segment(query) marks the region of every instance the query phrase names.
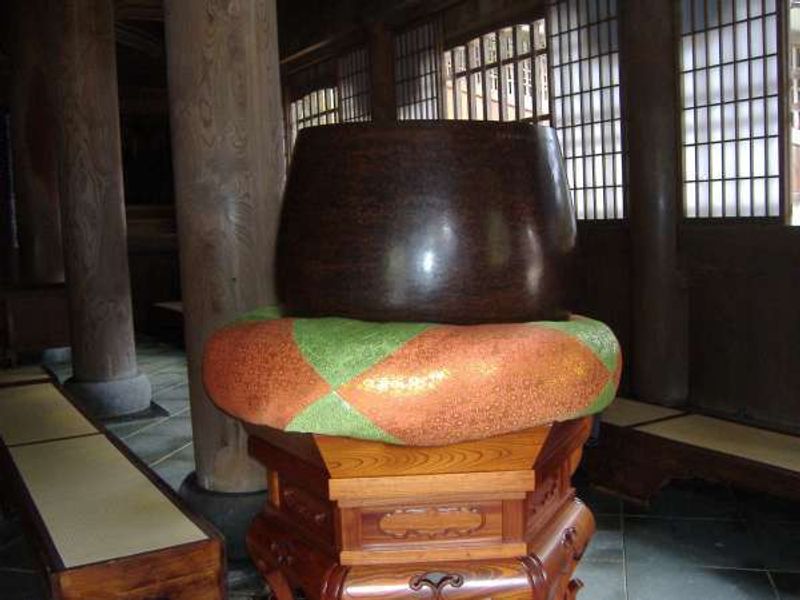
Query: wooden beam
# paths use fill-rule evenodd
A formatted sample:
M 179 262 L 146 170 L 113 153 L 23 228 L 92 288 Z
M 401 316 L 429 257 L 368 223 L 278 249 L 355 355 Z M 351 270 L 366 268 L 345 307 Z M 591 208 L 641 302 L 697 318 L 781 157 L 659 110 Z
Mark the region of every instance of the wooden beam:
M 60 55 L 60 185 L 65 258 L 71 327 L 73 371 L 72 390 L 96 414 L 109 416 L 142 410 L 149 406 L 151 392 L 149 380 L 138 372 L 135 349 L 127 249 L 114 35 L 113 4 L 111 0 L 64 0 L 60 9 L 62 47 Z
M 198 483 L 208 491 L 245 492 L 263 489 L 266 479 L 260 466 L 247 456 L 247 436 L 239 423 L 219 411 L 207 397 L 203 387 L 201 366 L 204 344 L 210 333 L 242 312 L 274 301 L 273 250 L 285 170 L 283 127 L 278 55 L 276 1 L 245 0 L 229 5 L 211 0 L 167 0 L 165 10 L 172 141 L 186 342 Z
M 56 73 L 53 67 L 56 56 L 54 6 L 50 0 L 32 0 L 14 3 L 13 25 L 11 29 L 13 64 L 11 86 L 11 132 L 20 255 L 20 277 L 25 283 L 44 284 L 64 282 L 64 267 L 59 201 L 57 152 L 55 139 L 57 96 Z
M 631 361 L 635 393 L 642 400 L 671 405 L 683 403 L 688 395 L 688 303 L 686 289 L 681 283 L 678 252 L 678 226 L 681 216 L 679 185 L 681 181 L 676 61 L 673 4 L 672 0 L 655 0 L 647 2 L 628 0 L 622 4 L 620 13 L 621 57 L 624 120 L 628 145 L 629 199 L 632 247 L 633 297 L 633 344 Z
M 370 78 L 372 105 L 372 120 L 377 123 L 391 123 L 397 121 L 396 97 L 394 71 L 394 34 L 382 23 L 373 23 L 369 29 L 370 71 Z

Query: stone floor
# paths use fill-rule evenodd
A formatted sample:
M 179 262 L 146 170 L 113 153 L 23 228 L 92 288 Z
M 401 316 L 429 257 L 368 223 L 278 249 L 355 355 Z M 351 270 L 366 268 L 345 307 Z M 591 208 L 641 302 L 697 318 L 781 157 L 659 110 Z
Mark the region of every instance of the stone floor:
M 632 506 L 583 486 L 579 473 L 577 480 L 580 495 L 593 509 L 599 527 L 576 575 L 587 585 L 579 597 L 590 600 L 800 600 L 800 506 L 779 499 L 701 482 L 678 482 L 664 489 L 648 509 Z M 156 473 L 176 490 L 194 465 L 184 353 L 174 347 L 151 339 L 140 339 L 137 345 L 140 367 L 152 379 L 155 405 L 147 415 L 138 418 L 107 422 L 108 428 L 154 469 Z M 0 519 L 0 600 L 38 600 L 46 597 L 41 578 L 35 570 L 31 550 L 13 518 Z M 266 594 L 253 569 L 247 565 L 233 565 L 229 572 L 229 597 L 238 600 L 264 598 Z M 71 375 L 69 364 L 52 365 L 59 378 Z

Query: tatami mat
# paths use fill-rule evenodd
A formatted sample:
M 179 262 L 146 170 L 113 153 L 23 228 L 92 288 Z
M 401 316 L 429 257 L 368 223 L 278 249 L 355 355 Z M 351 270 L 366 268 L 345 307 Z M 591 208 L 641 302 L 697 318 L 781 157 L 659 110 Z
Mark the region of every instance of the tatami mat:
M 688 415 L 648 425 L 637 427 L 637 431 L 642 431 L 660 437 L 778 467 L 800 473 L 800 438 L 699 415 Z
M 205 539 L 206 535 L 187 517 L 103 435 L 90 436 L 11 448 L 11 453 L 66 568 L 132 555 Z
M 39 364 L 9 369 L 4 369 L 0 370 L 0 386 L 10 385 L 38 381 L 45 382 L 49 380 L 49 375 Z
M 681 411 L 647 403 L 621 398 L 616 398 L 602 414 L 602 421 L 619 427 L 625 427 L 637 425 L 657 420 L 680 415 Z
M 97 432 L 96 428 L 67 400 L 55 386 L 49 383 L 44 383 L 13 387 L 0 388 L 0 435 L 7 446 L 79 436 Z

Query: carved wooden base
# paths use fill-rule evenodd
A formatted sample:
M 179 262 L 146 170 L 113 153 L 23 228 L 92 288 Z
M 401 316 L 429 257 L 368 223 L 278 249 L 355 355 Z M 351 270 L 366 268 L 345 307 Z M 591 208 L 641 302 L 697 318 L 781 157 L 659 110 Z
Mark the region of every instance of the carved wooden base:
M 255 563 L 279 600 L 291 600 L 291 589 L 299 586 L 310 600 L 421 598 L 566 600 L 574 598 L 582 584 L 571 577 L 594 530 L 594 520 L 588 508 L 576 498 L 569 479 L 580 461 L 582 446 L 589 434 L 590 422 L 584 419 L 473 442 L 430 448 L 399 447 L 341 438 L 284 433 L 265 428 L 251 429 L 250 452 L 269 469 L 270 499 L 261 514 L 254 520 L 248 535 L 248 546 Z

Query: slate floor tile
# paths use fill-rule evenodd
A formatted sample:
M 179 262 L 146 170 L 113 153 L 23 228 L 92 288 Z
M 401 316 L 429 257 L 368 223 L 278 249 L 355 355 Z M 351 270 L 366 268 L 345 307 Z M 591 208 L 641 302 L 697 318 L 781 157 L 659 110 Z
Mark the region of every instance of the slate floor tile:
M 128 437 L 140 431 L 164 420 L 166 420 L 167 416 L 161 416 L 127 421 L 118 421 L 105 423 L 106 428 L 118 438 L 123 440 Z
M 195 468 L 194 451 L 193 445 L 189 445 L 164 460 L 153 465 L 153 471 L 173 489 L 177 491 L 184 480 Z
M 151 464 L 182 448 L 192 441 L 191 422 L 188 413 L 168 418 L 127 437 L 123 441 L 133 452 L 147 464 Z
M 758 522 L 750 524 L 767 569 L 777 571 L 790 571 L 800 573 L 800 522 Z
M 574 576 L 581 580 L 585 586 L 577 597 L 583 600 L 626 600 L 623 562 L 595 562 L 584 559 L 580 564 Z
M 177 356 L 162 357 L 144 360 L 139 363 L 140 370 L 141 370 L 151 377 L 157 374 L 166 372 L 180 374 L 185 374 L 187 371 L 186 357 L 179 355 Z
M 170 388 L 188 384 L 188 376 L 185 372 L 179 373 L 168 371 L 163 371 L 150 376 L 149 377 L 154 396 Z
M 18 529 L 13 536 L 9 536 L 0 547 L 0 568 L 28 571 L 35 571 L 38 566 L 33 548 L 21 529 Z
M 692 520 L 676 519 L 656 519 L 624 516 L 624 542 L 627 561 L 656 569 L 686 567 L 714 567 L 748 569 L 764 569 L 763 556 L 746 524 L 738 521 Z
M 161 391 L 153 396 L 153 402 L 159 405 L 170 414 L 173 415 L 183 412 L 189 408 L 189 386 L 184 384 Z
M 228 565 L 227 582 L 227 587 L 231 598 L 238 598 L 259 599 L 268 597 L 268 590 L 261 577 L 253 564 L 247 561 L 243 561 L 239 563 L 232 563 Z
M 775 593 L 765 571 L 747 571 L 727 569 L 706 569 L 674 564 L 666 565 L 638 564 L 629 564 L 627 568 L 627 582 L 628 600 L 775 600 Z
M 744 518 L 757 521 L 800 522 L 800 502 L 750 491 L 737 490 L 736 494 L 739 500 Z
M 626 514 L 656 517 L 680 518 L 727 519 L 741 518 L 741 508 L 740 501 L 729 486 L 704 482 L 697 480 L 686 481 L 676 481 L 663 489 L 652 498 L 649 507 L 644 507 L 626 502 L 623 508 Z
M 608 562 L 618 562 L 623 560 L 623 536 L 621 528 L 621 517 L 610 515 L 596 515 L 596 531 L 584 555 L 583 560 L 589 561 Z
M 9 570 L 0 568 L 0 597 L 4 600 L 46 600 L 48 594 L 44 586 L 45 581 L 41 574 L 35 571 Z
M 788 573 L 772 572 L 771 576 L 778 592 L 780 600 L 800 600 L 800 573 Z

